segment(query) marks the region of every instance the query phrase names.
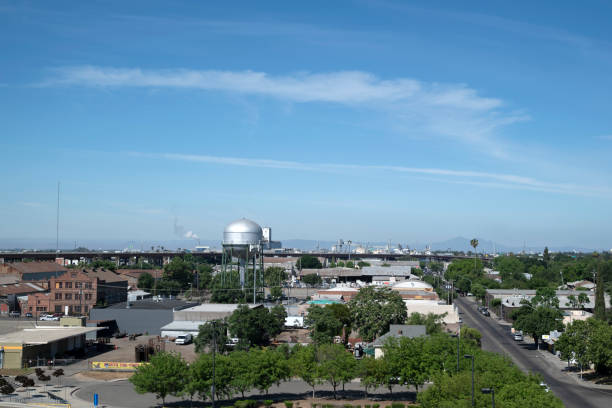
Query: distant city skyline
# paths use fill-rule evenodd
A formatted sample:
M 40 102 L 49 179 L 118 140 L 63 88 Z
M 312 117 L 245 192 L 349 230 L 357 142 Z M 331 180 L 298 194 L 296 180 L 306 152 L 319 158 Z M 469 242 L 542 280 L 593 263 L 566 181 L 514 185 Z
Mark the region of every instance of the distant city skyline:
M 604 3 L 517 2 L 502 4 L 481 1 L 468 4 L 358 0 L 301 4 L 236 2 L 231 5 L 184 2 L 8 2 L 0 4 L 0 43 L 5 54 L 0 69 L 0 137 L 2 185 L 0 242 L 56 239 L 56 182 L 61 182 L 60 241 L 168 241 L 192 237 L 219 241 L 225 224 L 244 216 L 272 229 L 275 239 L 351 239 L 355 242 L 439 242 L 458 237 L 480 237 L 509 246 L 612 248 L 612 183 L 612 121 L 609 91 L 612 87 L 611 5 Z

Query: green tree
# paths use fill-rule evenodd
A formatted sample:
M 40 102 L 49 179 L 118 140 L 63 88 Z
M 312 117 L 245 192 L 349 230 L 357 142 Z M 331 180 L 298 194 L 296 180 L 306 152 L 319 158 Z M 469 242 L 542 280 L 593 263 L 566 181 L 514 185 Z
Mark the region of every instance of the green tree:
M 357 266 L 360 268 L 368 267 L 372 265 L 371 264 L 367 262 L 363 261 L 358 261 Z
M 568 301 L 565 305 L 570 307 L 574 309 L 584 309 L 584 305 L 590 302 L 589 301 L 588 295 L 584 293 L 580 293 L 577 297 L 573 295 L 570 295 L 567 297 Z
M 334 400 L 337 396 L 337 388 L 341 383 L 344 389 L 344 383 L 351 381 L 356 375 L 357 364 L 355 358 L 345 349 L 343 345 L 337 344 L 325 344 L 317 348 L 317 358 L 320 363 L 320 367 L 321 377 L 326 379 L 333 388 Z
M 213 276 L 213 267 L 207 263 L 203 263 L 198 265 L 197 270 L 198 276 L 197 280 L 198 280 L 199 289 L 211 289 L 212 282 Z
M 354 269 L 355 267 L 355 265 L 353 261 L 347 261 L 346 266 L 345 264 L 346 268 L 349 268 Z
M 306 284 L 308 285 L 315 286 L 320 285 L 322 281 L 320 276 L 317 274 L 309 274 L 302 276 L 301 281 Z
M 479 244 L 479 243 L 478 239 L 474 238 L 472 240 L 471 238 L 470 244 L 474 249 L 475 254 L 474 263 L 474 274 L 476 274 L 476 260 L 478 256 L 477 255 L 476 249 Z
M 275 384 L 279 385 L 281 381 L 288 379 L 291 373 L 288 361 L 284 354 L 275 350 L 263 349 L 254 349 L 250 351 L 253 365 L 253 382 L 254 386 L 267 395 L 270 387 Z
M 303 255 L 297 260 L 296 265 L 299 270 L 306 269 L 321 269 L 322 265 L 320 261 L 317 257 L 310 255 Z
M 368 398 L 368 391 L 369 389 L 378 387 L 381 383 L 381 373 L 380 375 L 381 367 L 381 359 L 376 359 L 373 357 L 365 357 L 359 361 L 358 366 L 358 370 L 360 382 L 364 388 L 365 398 Z
M 382 288 L 377 288 L 369 286 L 360 289 L 356 296 L 353 297 L 349 303 L 349 307 L 353 319 L 353 323 L 363 340 L 368 341 L 372 341 L 377 337 L 389 331 L 390 324 L 400 324 L 404 323 L 407 317 L 407 310 L 400 294 L 386 287 Z
M 437 333 L 441 333 L 443 330 L 443 320 L 447 313 L 442 314 L 440 315 L 429 313 L 427 315 L 416 312 L 412 312 L 408 317 L 405 324 L 412 325 L 422 325 L 426 326 L 426 333 L 429 335 Z
M 283 267 L 269 267 L 265 269 L 264 275 L 264 279 L 266 286 L 270 287 L 281 286 L 283 282 L 287 280 L 288 276 Z
M 169 395 L 181 395 L 185 386 L 186 380 L 187 365 L 180 355 L 165 352 L 161 352 L 152 356 L 149 364 L 139 366 L 136 372 L 129 380 L 135 387 L 136 392 L 141 394 L 148 393 L 152 393 L 156 394 L 156 398 L 161 399 L 163 404 L 165 404 L 165 398 Z
M 101 269 L 105 269 L 113 271 L 117 271 L 117 264 L 109 260 L 97 259 L 96 259 L 91 263 L 91 267 L 94 269 L 101 268 Z
M 255 384 L 255 375 L 254 370 L 256 366 L 253 361 L 252 354 L 245 351 L 235 351 L 229 354 L 229 360 L 232 374 L 231 379 L 231 388 L 241 394 L 243 399 L 245 396 L 245 392 L 247 392 L 253 388 Z
M 332 311 L 334 318 L 341 323 L 344 330 L 344 337 L 343 342 L 346 344 L 348 341 L 349 336 L 352 330 L 352 323 L 353 323 L 350 309 L 346 304 L 341 304 L 337 303 L 325 306 Z
M 201 353 L 210 348 L 216 343 L 216 350 L 222 353 L 226 352 L 228 348 L 229 339 L 227 335 L 228 329 L 228 324 L 226 320 L 219 319 L 217 320 L 206 322 L 199 326 L 198 335 L 195 337 L 194 342 L 196 352 Z
M 310 329 L 310 335 L 313 341 L 317 344 L 331 343 L 333 341 L 334 337 L 340 334 L 343 326 L 342 321 L 338 320 L 333 309 L 326 306 L 311 305 L 308 310 L 308 313 L 305 319 L 305 323 Z
M 154 285 L 154 279 L 151 274 L 145 272 L 140 275 L 137 282 L 137 285 L 139 289 L 148 290 L 152 290 L 152 289 Z
M 602 321 L 606 321 L 606 309 L 604 297 L 604 281 L 602 267 L 602 261 L 598 261 L 597 270 L 596 291 L 595 296 L 594 317 Z
M 283 305 L 277 305 L 270 311 L 264 307 L 260 307 L 250 308 L 246 305 L 240 305 L 232 314 L 228 320 L 230 333 L 239 338 L 239 348 L 246 349 L 255 346 L 264 346 L 268 344 L 271 338 L 277 335 L 281 332 L 285 322 L 286 314 Z
M 193 263 L 184 260 L 183 257 L 175 256 L 169 263 L 164 266 L 164 278 L 170 281 L 175 281 L 179 283 L 181 288 L 186 288 L 188 284 L 193 282 L 193 273 L 194 267 Z
M 292 375 L 300 378 L 312 388 L 312 398 L 315 398 L 316 386 L 322 382 L 319 364 L 316 355 L 316 350 L 314 345 L 303 346 L 297 345 L 292 353 L 290 361 L 290 366 Z
M 270 288 L 270 298 L 273 302 L 277 302 L 282 299 L 283 294 L 282 289 L 282 288 L 278 286 L 274 286 Z
M 562 314 L 559 308 L 559 301 L 555 294 L 555 290 L 550 288 L 541 288 L 536 291 L 536 295 L 531 302 L 525 301 L 521 307 L 513 313 L 514 323 L 514 327 L 526 333 L 531 334 L 534 339 L 535 344 L 538 345 L 541 335 L 550 333 L 550 331 L 563 329 Z
M 590 336 L 590 331 L 589 324 L 585 321 L 578 320 L 569 324 L 564 332 L 555 344 L 555 349 L 559 351 L 562 358 L 569 361 L 575 359 L 579 364 L 581 368 L 588 365 L 589 361 L 588 348 L 588 344 Z

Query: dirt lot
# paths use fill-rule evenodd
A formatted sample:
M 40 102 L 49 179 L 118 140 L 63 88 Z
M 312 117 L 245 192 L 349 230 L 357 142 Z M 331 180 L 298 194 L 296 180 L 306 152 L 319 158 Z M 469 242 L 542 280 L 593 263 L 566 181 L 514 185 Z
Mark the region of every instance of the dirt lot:
M 135 346 L 142 344 L 148 344 L 149 339 L 157 339 L 157 336 L 150 335 L 152 336 L 140 336 L 132 341 L 126 337 L 118 339 L 112 338 L 110 343 L 117 348 L 98 355 L 89 359 L 93 361 L 126 362 L 135 362 Z M 196 357 L 195 348 L 193 343 L 186 345 L 176 345 L 175 343 L 161 339 L 165 351 L 180 353 L 187 362 L 195 361 Z

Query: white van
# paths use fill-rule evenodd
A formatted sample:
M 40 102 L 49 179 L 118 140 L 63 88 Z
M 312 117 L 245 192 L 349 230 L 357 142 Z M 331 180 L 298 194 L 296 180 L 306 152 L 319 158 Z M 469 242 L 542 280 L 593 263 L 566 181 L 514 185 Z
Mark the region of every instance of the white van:
M 193 335 L 189 334 L 178 335 L 175 341 L 175 344 L 180 345 L 184 345 L 189 344 L 192 340 L 192 336 Z

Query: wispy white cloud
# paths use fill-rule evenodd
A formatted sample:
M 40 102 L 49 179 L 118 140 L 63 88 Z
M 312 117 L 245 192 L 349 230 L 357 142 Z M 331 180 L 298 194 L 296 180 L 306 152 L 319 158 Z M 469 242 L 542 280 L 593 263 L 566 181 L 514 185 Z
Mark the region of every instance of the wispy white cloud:
M 116 68 L 93 66 L 74 66 L 55 69 L 53 75 L 40 85 L 47 86 L 63 85 L 108 88 L 131 87 L 154 88 L 177 88 L 227 92 L 238 94 L 263 96 L 279 100 L 300 103 L 329 103 L 364 108 L 391 113 L 399 120 L 409 123 L 411 128 L 426 135 L 439 136 L 475 145 L 492 154 L 503 155 L 503 147 L 496 136 L 496 129 L 528 118 L 526 114 L 507 110 L 503 101 L 498 98 L 483 96 L 465 84 L 445 84 L 421 81 L 410 78 L 382 79 L 370 73 L 359 71 L 342 71 L 326 73 L 297 73 L 292 75 L 276 76 L 261 72 L 175 69 L 171 70 L 145 70 L 137 68 Z
M 612 140 L 612 134 L 608 135 L 602 135 L 598 137 L 599 139 L 606 140 Z
M 568 183 L 544 181 L 531 177 L 513 174 L 498 173 L 464 170 L 458 170 L 435 168 L 423 168 L 387 165 L 364 165 L 325 163 L 306 163 L 294 161 L 231 157 L 170 153 L 159 153 L 128 152 L 133 156 L 148 158 L 235 166 L 321 172 L 336 172 L 340 171 L 359 172 L 370 172 L 375 171 L 390 172 L 398 174 L 412 174 L 424 176 L 434 176 L 440 181 L 474 185 L 489 188 L 507 188 L 550 193 L 557 193 L 571 195 L 608 196 L 612 194 L 612 190 L 606 187 L 590 186 Z

